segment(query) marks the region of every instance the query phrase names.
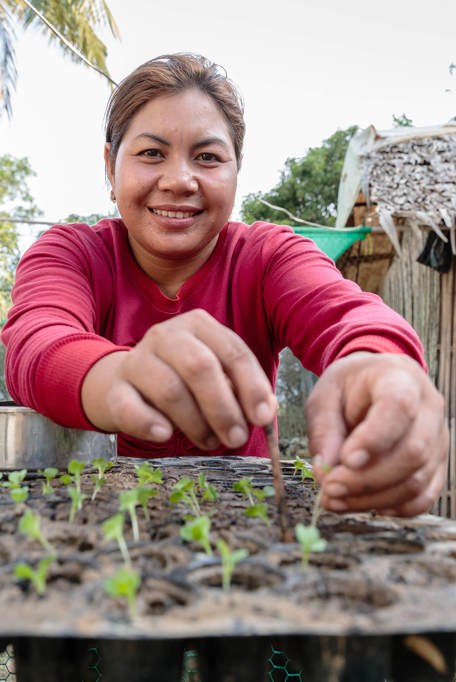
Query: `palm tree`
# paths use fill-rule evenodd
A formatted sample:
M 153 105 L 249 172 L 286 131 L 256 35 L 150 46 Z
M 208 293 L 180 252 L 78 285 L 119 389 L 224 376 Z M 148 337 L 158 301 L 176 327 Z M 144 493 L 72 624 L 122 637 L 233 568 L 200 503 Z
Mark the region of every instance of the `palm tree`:
M 5 112 L 11 117 L 11 95 L 17 80 L 14 45 L 15 35 L 15 26 L 40 28 L 48 37 L 50 42 L 58 42 L 64 53 L 76 61 L 81 61 L 101 74 L 111 83 L 115 85 L 109 74 L 106 65 L 107 48 L 97 35 L 96 30 L 103 26 L 107 26 L 115 38 L 120 38 L 119 30 L 105 0 L 34 0 L 33 4 L 28 0 L 0 0 L 0 115 Z

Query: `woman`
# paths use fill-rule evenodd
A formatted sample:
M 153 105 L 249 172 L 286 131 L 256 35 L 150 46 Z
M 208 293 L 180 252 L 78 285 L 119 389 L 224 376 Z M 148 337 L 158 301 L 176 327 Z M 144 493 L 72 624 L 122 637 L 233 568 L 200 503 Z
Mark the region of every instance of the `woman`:
M 17 402 L 31 406 L 56 421 L 69 426 L 119 432 L 119 454 L 147 457 L 223 453 L 268 456 L 263 427 L 275 417 L 274 388 L 279 350 L 288 345 L 305 366 L 321 376 L 306 407 L 310 449 L 323 490 L 322 504 L 335 511 L 371 509 L 405 515 L 421 513 L 436 499 L 444 477 L 448 439 L 441 398 L 426 376 L 420 342 L 408 324 L 373 295 L 362 293 L 356 285 L 343 279 L 332 262 L 309 241 L 295 235 L 289 227 L 258 223 L 252 226 L 228 222 L 234 201 L 244 133 L 242 104 L 232 84 L 216 66 L 196 55 L 169 55 L 147 62 L 126 78 L 112 95 L 107 112 L 105 158 L 107 173 L 121 219 L 103 220 L 96 225 L 55 225 L 30 248 L 18 267 L 11 311 L 2 338 L 7 347 L 7 378 L 9 391 Z

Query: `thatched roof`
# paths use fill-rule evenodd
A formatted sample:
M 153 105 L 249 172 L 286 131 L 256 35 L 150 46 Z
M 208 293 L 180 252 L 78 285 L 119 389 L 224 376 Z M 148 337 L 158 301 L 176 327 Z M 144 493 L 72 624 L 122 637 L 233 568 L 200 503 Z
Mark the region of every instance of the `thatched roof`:
M 388 235 L 398 251 L 400 251 L 395 225 L 395 218 L 403 218 L 412 229 L 417 230 L 420 225 L 431 227 L 443 240 L 448 241 L 440 228 L 445 227 L 450 230 L 452 251 L 456 254 L 455 226 L 456 222 L 456 124 L 419 128 L 400 128 L 379 132 L 372 126 L 356 134 L 352 140 L 347 151 L 339 189 L 337 227 L 344 227 L 361 188 L 368 204 L 377 204 L 378 222 Z

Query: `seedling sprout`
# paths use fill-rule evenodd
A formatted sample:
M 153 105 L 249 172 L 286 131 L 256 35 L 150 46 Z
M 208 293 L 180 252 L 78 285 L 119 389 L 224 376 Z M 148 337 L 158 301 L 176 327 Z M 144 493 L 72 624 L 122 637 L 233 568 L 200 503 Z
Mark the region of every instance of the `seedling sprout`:
M 216 544 L 220 554 L 222 562 L 222 586 L 224 591 L 229 591 L 231 582 L 231 577 L 236 564 L 243 560 L 248 556 L 248 552 L 246 549 L 242 549 L 231 551 L 226 543 L 223 539 L 219 539 Z
M 153 469 L 149 463 L 150 462 L 145 461 L 140 465 L 135 465 L 136 474 L 138 479 L 138 484 L 141 486 L 148 485 L 153 483 L 160 484 L 162 483 L 162 473 L 160 469 Z
M 190 507 L 193 516 L 198 517 L 200 516 L 200 507 L 195 492 L 195 482 L 186 477 L 183 477 L 173 485 L 174 491 L 170 494 L 169 500 L 171 504 L 182 502 Z
M 209 516 L 200 516 L 188 522 L 180 529 L 180 535 L 186 542 L 199 542 L 209 556 L 212 556 L 212 549 L 209 540 L 210 527 L 211 523 Z
M 105 589 L 108 594 L 113 597 L 123 597 L 127 599 L 130 615 L 133 620 L 137 613 L 136 598 L 136 594 L 140 584 L 140 577 L 135 571 L 130 568 L 125 567 L 121 567 L 113 577 L 107 579 L 104 584 Z
M 306 570 L 311 552 L 320 552 L 325 550 L 327 543 L 320 535 L 319 531 L 314 525 L 305 526 L 302 524 L 296 524 L 295 531 L 296 537 L 300 545 L 302 557 L 302 570 Z
M 119 496 L 119 511 L 127 511 L 130 516 L 134 540 L 139 542 L 139 533 L 136 512 L 135 508 L 140 502 L 137 488 L 130 490 L 122 491 Z
M 12 488 L 12 489 L 21 487 L 23 481 L 27 473 L 27 469 L 22 469 L 24 470 L 13 471 L 8 474 L 8 481 L 2 483 L 1 485 L 6 488 Z
M 131 566 L 131 562 L 127 546 L 123 534 L 124 515 L 121 512 L 106 520 L 103 524 L 103 532 L 107 540 L 116 539 L 125 563 L 127 566 Z
M 263 502 L 264 498 L 272 496 L 275 494 L 274 488 L 271 486 L 266 486 L 261 490 L 253 487 L 252 482 L 252 477 L 245 477 L 236 482 L 233 483 L 233 488 L 236 492 L 240 492 L 243 496 L 248 498 L 249 502 L 247 509 L 243 512 L 246 516 L 260 518 L 270 525 L 267 512 L 268 512 L 267 504 Z M 254 499 L 254 496 L 258 499 L 256 503 Z
M 201 471 L 198 475 L 198 488 L 202 495 L 202 501 L 215 501 L 218 499 L 218 495 L 214 486 L 208 483 L 203 473 Z
M 100 457 L 92 460 L 91 465 L 96 466 L 99 472 L 91 477 L 94 483 L 94 489 L 91 498 L 92 501 L 95 500 L 96 496 L 101 488 L 106 483 L 106 479 L 104 478 L 104 474 L 106 470 L 115 465 L 111 462 L 108 462 L 104 457 Z
M 69 520 L 71 524 L 74 520 L 75 515 L 78 510 L 82 509 L 82 502 L 87 499 L 88 495 L 83 493 L 75 487 L 71 486 L 68 486 L 67 490 L 70 497 L 72 501 Z
M 141 486 L 136 489 L 137 490 L 138 500 L 142 507 L 146 520 L 150 520 L 150 517 L 147 505 L 148 501 L 150 497 L 157 494 L 157 491 L 153 489 Z
M 53 561 L 54 557 L 50 556 L 39 561 L 37 569 L 33 569 L 29 564 L 21 563 L 16 565 L 14 571 L 15 575 L 19 578 L 30 580 L 35 588 L 37 593 L 41 595 L 45 593 L 46 586 L 47 570 L 49 564 Z
M 45 495 L 52 494 L 53 490 L 50 481 L 57 476 L 58 472 L 57 468 L 49 467 L 42 470 L 38 470 L 38 473 L 45 477 L 45 481 L 42 482 L 42 494 Z
M 34 539 L 38 540 L 49 553 L 54 556 L 57 555 L 55 551 L 43 535 L 40 529 L 40 522 L 41 520 L 39 514 L 35 513 L 30 509 L 27 509 L 26 511 L 19 521 L 19 531 Z
M 12 488 L 10 491 L 10 496 L 13 500 L 17 507 L 21 502 L 25 502 L 27 500 L 29 487 L 27 486 L 16 488 Z
M 296 475 L 301 470 L 301 480 L 309 479 L 313 480 L 315 486 L 317 485 L 315 476 L 312 471 L 308 468 L 303 460 L 297 455 L 294 461 L 293 460 L 294 470 L 293 475 Z

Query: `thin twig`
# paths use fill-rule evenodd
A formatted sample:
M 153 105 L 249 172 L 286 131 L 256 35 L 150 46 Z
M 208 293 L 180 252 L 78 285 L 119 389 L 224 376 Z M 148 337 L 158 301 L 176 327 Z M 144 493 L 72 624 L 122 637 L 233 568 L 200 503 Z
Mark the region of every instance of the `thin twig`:
M 295 542 L 290 527 L 290 519 L 286 500 L 286 496 L 280 462 L 278 444 L 275 434 L 274 423 L 272 422 L 264 427 L 268 445 L 271 460 L 276 503 L 278 508 L 279 515 L 282 534 L 282 542 L 289 543 Z
M 294 215 L 285 208 L 274 205 L 267 201 L 259 197 L 259 201 L 270 208 L 286 213 L 289 217 L 297 222 L 316 227 L 322 227 L 332 229 L 328 226 L 322 225 L 299 218 Z
M 53 24 L 49 22 L 43 14 L 37 10 L 29 0 L 22 0 L 38 17 L 59 39 L 70 50 L 89 67 L 93 69 L 106 78 L 109 82 L 115 86 L 117 86 L 117 84 L 109 75 L 92 63 L 68 41 L 57 29 Z

